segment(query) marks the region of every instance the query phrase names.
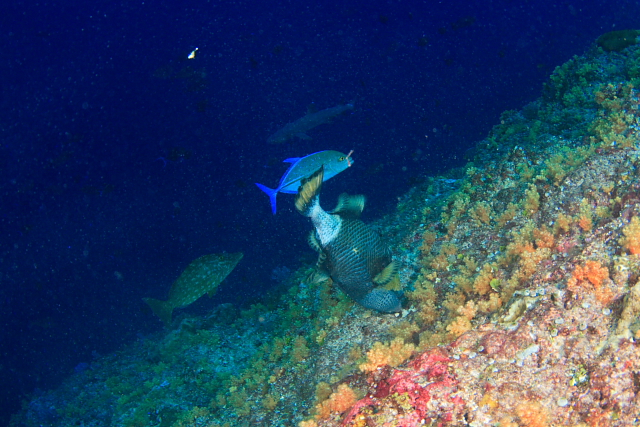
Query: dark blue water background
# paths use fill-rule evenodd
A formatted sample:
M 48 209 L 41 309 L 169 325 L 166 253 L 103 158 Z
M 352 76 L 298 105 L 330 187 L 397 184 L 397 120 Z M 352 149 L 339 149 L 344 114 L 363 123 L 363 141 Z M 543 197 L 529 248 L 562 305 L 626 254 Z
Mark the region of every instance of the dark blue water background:
M 356 1 L 225 2 L 175 1 L 125 1 L 9 2 L 0 16 L 0 200 L 0 403 L 3 421 L 34 388 L 49 389 L 99 354 L 110 352 L 162 326 L 140 301 L 145 295 L 164 299 L 172 283 L 191 260 L 208 253 L 242 250 L 246 256 L 212 301 L 205 298 L 188 309 L 200 313 L 221 302 L 251 302 L 274 284 L 271 271 L 283 266 L 293 270 L 314 256 L 304 240 L 311 225 L 292 209 L 292 196 L 280 195 L 278 216 L 272 217 L 267 197 L 252 183 L 275 185 L 286 168 L 280 160 L 326 149 L 355 150 L 356 165 L 325 185 L 323 203 L 330 208 L 341 191 L 367 194 L 366 221 L 392 211 L 398 198 L 419 180 L 464 163 L 463 155 L 497 123 L 502 110 L 520 108 L 540 95 L 541 85 L 556 66 L 588 49 L 598 35 L 614 29 L 639 28 L 640 7 L 636 1 Z M 312 103 L 320 109 L 348 102 L 356 104 L 353 113 L 309 132 L 314 139 L 276 146 L 266 145 L 266 138 L 286 123 L 301 117 Z M 189 61 L 186 56 L 198 46 L 198 57 Z

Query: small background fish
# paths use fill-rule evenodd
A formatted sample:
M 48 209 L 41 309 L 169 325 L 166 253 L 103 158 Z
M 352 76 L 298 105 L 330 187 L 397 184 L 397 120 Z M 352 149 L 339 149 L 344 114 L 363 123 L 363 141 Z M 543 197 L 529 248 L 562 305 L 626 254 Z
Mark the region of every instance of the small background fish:
M 324 166 L 324 180 L 326 181 L 351 166 L 353 162 L 351 155 L 353 151 L 346 155 L 342 152 L 328 150 L 311 154 L 301 158 L 289 158 L 282 161 L 292 164 L 282 177 L 277 188 L 272 189 L 256 182 L 256 185 L 270 197 L 272 212 L 275 216 L 276 210 L 276 197 L 279 192 L 283 193 L 296 194 L 301 183 L 302 179 L 309 177 L 322 166 Z
M 211 298 L 215 293 L 218 286 L 229 274 L 243 257 L 243 253 L 204 255 L 189 264 L 189 265 L 174 283 L 170 291 L 167 301 L 163 301 L 151 298 L 142 299 L 149 305 L 152 310 L 167 326 L 171 323 L 173 309 L 187 306 L 194 302 L 207 292 Z

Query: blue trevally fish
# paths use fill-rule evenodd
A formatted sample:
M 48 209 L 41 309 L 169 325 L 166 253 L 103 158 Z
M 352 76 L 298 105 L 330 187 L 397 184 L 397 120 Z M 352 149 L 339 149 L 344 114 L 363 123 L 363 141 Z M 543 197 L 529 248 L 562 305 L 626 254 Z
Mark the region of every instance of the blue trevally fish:
M 258 183 L 255 184 L 270 197 L 272 213 L 276 215 L 276 197 L 278 193 L 296 194 L 301 181 L 311 175 L 321 167 L 324 166 L 324 182 L 351 166 L 354 162 L 351 156 L 353 149 L 347 154 L 337 151 L 328 150 L 318 152 L 299 158 L 287 158 L 283 162 L 292 164 L 282 177 L 277 188 L 273 189 Z
M 311 139 L 306 132 L 320 125 L 328 122 L 334 117 L 354 108 L 353 104 L 346 104 L 329 108 L 312 113 L 307 114 L 301 118 L 293 122 L 289 123 L 268 138 L 266 142 L 274 144 L 283 143 L 294 137 L 298 137 L 306 140 Z

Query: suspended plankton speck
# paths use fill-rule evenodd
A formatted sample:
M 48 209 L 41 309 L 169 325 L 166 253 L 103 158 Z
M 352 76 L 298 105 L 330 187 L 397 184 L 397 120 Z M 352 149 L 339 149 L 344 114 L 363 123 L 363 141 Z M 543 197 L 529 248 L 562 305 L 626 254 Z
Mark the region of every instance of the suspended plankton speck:
M 196 47 L 193 51 L 191 51 L 187 58 L 188 59 L 194 59 L 196 56 L 196 52 L 200 49 Z

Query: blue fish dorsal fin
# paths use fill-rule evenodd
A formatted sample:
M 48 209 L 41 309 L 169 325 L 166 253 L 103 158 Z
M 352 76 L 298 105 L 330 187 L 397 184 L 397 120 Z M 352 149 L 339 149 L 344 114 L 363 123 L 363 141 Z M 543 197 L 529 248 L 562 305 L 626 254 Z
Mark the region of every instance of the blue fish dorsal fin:
M 302 159 L 303 158 L 297 157 L 293 157 L 295 158 L 288 158 L 282 161 L 285 163 L 292 163 L 292 164 L 296 163 Z

